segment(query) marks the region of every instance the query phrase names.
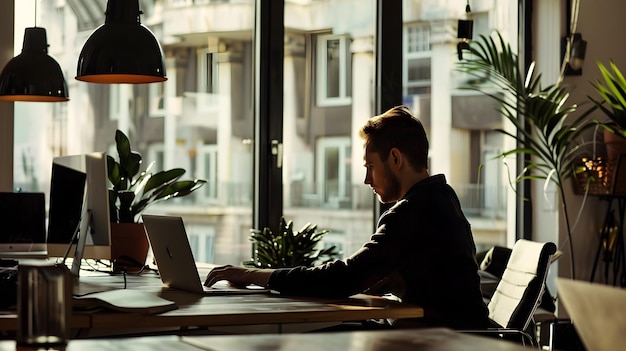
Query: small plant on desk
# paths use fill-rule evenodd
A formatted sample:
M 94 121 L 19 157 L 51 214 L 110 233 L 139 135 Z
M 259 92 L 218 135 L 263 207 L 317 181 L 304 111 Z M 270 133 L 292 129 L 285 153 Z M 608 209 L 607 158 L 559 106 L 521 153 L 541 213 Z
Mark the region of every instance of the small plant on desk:
M 143 269 L 148 254 L 149 244 L 143 225 L 139 222 L 141 213 L 150 205 L 162 201 L 187 195 L 204 185 L 207 181 L 198 179 L 190 180 L 179 180 L 186 171 L 182 168 L 175 168 L 167 171 L 151 172 L 154 161 L 143 171 L 141 171 L 142 157 L 140 153 L 132 151 L 129 139 L 122 131 L 117 130 L 115 136 L 118 160 L 107 154 L 107 165 L 110 187 L 108 191 L 111 227 L 111 258 L 114 271 L 126 271 L 128 266 L 138 269 Z
M 318 244 L 329 230 L 317 230 L 317 225 L 308 223 L 301 229 L 294 233 L 292 221 L 287 221 L 281 216 L 279 230 L 276 234 L 268 226 L 261 230 L 257 229 L 251 229 L 250 241 L 252 241 L 254 246 L 254 259 L 242 263 L 245 267 L 266 268 L 280 268 L 300 266 L 305 266 L 310 267 L 318 263 L 322 263 L 334 260 L 338 257 L 340 253 L 334 245 L 330 247 L 322 249 L 317 248 Z

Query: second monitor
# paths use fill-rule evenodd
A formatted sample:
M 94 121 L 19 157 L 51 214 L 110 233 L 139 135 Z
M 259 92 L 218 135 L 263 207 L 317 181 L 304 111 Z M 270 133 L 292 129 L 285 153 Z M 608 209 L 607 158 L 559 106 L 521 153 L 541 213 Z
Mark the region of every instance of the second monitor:
M 110 225 L 108 191 L 108 183 L 106 161 L 106 152 L 93 153 L 55 157 L 53 161 L 53 177 L 51 181 L 51 187 L 49 207 L 49 219 L 47 248 L 49 257 L 62 257 L 71 241 L 76 224 L 72 225 L 77 219 L 81 221 L 90 220 L 83 257 L 97 259 L 110 259 Z M 86 191 L 84 205 L 89 212 L 89 216 L 84 215 L 85 211 L 76 210 L 77 203 L 67 204 L 67 195 L 82 191 L 80 182 L 74 182 L 68 179 L 68 174 L 84 174 Z M 60 169 L 70 169 L 72 172 L 54 172 Z M 55 218 L 62 218 L 65 220 L 55 222 Z

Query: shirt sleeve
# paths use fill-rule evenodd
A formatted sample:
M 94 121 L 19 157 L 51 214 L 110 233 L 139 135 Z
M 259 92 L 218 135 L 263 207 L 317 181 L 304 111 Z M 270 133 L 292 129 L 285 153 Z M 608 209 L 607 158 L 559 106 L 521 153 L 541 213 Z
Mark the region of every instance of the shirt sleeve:
M 344 297 L 363 292 L 383 279 L 400 266 L 405 259 L 410 246 L 405 239 L 406 235 L 400 230 L 404 225 L 403 217 L 397 212 L 402 206 L 401 202 L 397 204 L 381 216 L 377 230 L 365 244 L 356 252 L 346 259 L 331 262 L 311 268 L 301 267 L 278 269 L 273 272 L 269 281 L 269 288 L 285 294 L 304 295 L 324 297 Z

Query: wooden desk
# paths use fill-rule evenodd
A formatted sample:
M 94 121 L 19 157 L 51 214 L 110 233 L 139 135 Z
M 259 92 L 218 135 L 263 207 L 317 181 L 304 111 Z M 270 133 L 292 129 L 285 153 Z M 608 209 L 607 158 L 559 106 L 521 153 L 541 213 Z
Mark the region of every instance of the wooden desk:
M 291 297 L 269 294 L 232 295 L 216 296 L 204 296 L 164 287 L 157 277 L 128 277 L 127 288 L 150 291 L 177 304 L 178 309 L 156 315 L 122 314 L 114 312 L 103 311 L 92 315 L 91 329 L 119 328 L 135 328 L 202 327 L 216 331 L 231 332 L 271 332 L 275 333 L 301 331 L 337 324 L 344 321 L 355 321 L 376 318 L 418 318 L 424 315 L 421 307 L 399 303 L 378 297 L 358 295 L 348 299 L 322 299 Z M 116 279 L 105 279 L 111 283 L 119 285 L 120 277 Z
M 132 313 L 123 313 L 104 310 L 87 314 L 75 313 L 76 323 L 72 323 L 73 328 L 81 328 L 83 332 L 77 336 L 83 337 L 99 335 L 93 332 L 108 329 L 104 335 L 116 334 L 120 331 L 142 333 L 154 330 L 169 328 L 198 327 L 220 333 L 276 333 L 308 331 L 348 321 L 356 321 L 370 319 L 387 319 L 419 318 L 423 316 L 423 309 L 417 306 L 404 304 L 378 297 L 363 295 L 357 295 L 347 299 L 321 299 L 292 297 L 270 294 L 204 296 L 164 287 L 157 275 L 147 274 L 140 276 L 127 275 L 126 280 L 126 289 L 135 289 L 154 293 L 177 304 L 178 309 L 155 315 L 144 315 Z M 77 293 L 124 288 L 124 276 L 95 275 L 81 277 L 76 288 Z M 10 315 L 0 320 L 0 330 L 16 330 L 16 315 Z
M 407 330 L 343 332 L 327 333 L 246 335 L 230 336 L 201 336 L 183 337 L 169 336 L 105 339 L 71 340 L 64 351 L 116 351 L 120 350 L 143 351 L 173 350 L 184 351 L 265 351 L 269 350 L 330 351 L 446 351 L 484 350 L 495 351 L 523 351 L 528 349 L 511 342 L 465 334 L 457 333 L 447 329 L 405 329 Z M 16 351 L 15 341 L 2 341 L 0 345 L 0 351 Z M 28 348 L 20 348 L 17 350 L 31 350 Z

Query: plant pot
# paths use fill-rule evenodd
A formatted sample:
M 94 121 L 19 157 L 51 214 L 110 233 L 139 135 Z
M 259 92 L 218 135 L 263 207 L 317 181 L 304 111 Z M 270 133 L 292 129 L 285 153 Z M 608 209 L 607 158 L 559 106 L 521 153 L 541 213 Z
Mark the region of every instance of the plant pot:
M 626 195 L 626 138 L 606 130 L 603 132 L 604 142 L 606 147 L 607 157 L 607 168 L 608 182 L 609 186 L 613 186 L 614 191 L 613 195 Z M 618 161 L 622 155 L 619 167 L 621 169 L 618 169 Z M 613 184 L 614 179 L 617 183 Z
M 123 270 L 130 271 L 142 269 L 146 261 L 149 249 L 149 243 L 143 223 L 111 223 L 111 260 L 114 271 L 119 271 Z

